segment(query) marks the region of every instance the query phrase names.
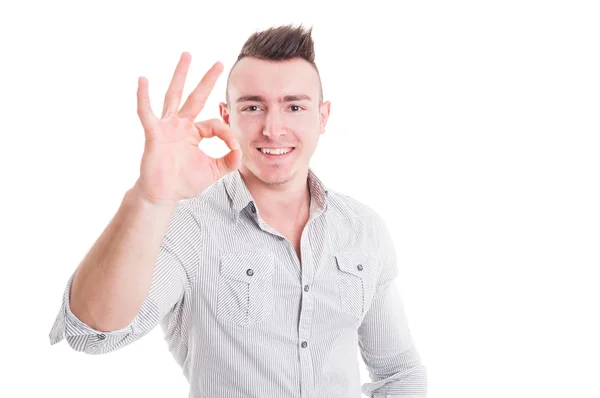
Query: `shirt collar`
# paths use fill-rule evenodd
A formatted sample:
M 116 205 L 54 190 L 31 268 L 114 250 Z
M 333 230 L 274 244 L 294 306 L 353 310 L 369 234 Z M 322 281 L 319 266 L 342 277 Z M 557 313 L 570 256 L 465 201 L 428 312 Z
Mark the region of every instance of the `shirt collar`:
M 224 183 L 225 189 L 231 201 L 236 218 L 242 210 L 244 210 L 250 204 L 255 205 L 254 199 L 248 190 L 242 178 L 239 170 L 235 170 L 224 177 Z M 326 211 L 327 205 L 328 189 L 310 167 L 308 173 L 308 182 L 311 198 L 311 209 L 314 205 L 317 210 Z

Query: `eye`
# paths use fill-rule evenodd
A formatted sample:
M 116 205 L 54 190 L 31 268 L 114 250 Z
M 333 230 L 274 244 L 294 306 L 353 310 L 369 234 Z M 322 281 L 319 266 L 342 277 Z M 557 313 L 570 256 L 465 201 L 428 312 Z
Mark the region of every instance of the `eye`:
M 296 112 L 301 110 L 302 108 L 300 106 L 296 105 L 291 105 L 290 108 L 293 112 Z
M 243 109 L 241 110 L 243 111 L 247 111 L 254 112 L 259 109 L 258 106 L 255 105 L 251 105 Z

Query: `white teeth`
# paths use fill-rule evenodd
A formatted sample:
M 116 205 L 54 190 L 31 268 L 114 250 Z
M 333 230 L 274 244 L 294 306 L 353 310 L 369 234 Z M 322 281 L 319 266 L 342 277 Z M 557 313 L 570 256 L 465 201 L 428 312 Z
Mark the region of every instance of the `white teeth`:
M 285 154 L 291 151 L 292 148 L 260 148 L 260 150 L 264 153 L 269 154 L 280 155 Z

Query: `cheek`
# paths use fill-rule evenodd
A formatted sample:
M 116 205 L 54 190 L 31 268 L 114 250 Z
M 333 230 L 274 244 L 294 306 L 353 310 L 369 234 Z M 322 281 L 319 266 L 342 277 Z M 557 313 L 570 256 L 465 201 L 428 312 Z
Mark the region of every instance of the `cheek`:
M 234 121 L 235 128 L 243 131 L 250 130 L 254 130 L 260 126 L 262 122 L 261 117 L 252 115 L 237 115 Z
M 258 117 L 237 116 L 231 123 L 231 127 L 238 140 L 242 143 L 246 142 L 251 142 L 257 139 L 258 136 L 260 136 L 262 125 Z
M 320 119 L 318 115 L 316 116 L 312 114 L 306 114 L 302 115 L 297 115 L 289 116 L 286 120 L 286 126 L 292 131 L 302 137 L 306 139 L 311 139 L 313 135 L 317 134 L 320 130 Z

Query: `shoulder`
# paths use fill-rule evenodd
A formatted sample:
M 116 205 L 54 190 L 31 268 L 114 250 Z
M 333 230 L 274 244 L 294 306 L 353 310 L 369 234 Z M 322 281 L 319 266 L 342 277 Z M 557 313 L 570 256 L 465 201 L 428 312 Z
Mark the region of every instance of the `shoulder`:
M 358 244 L 366 249 L 376 250 L 384 242 L 389 241 L 389 231 L 385 221 L 381 214 L 371 206 L 351 196 L 335 190 L 328 189 L 329 194 L 328 199 L 328 220 L 330 220 L 331 233 L 335 236 L 337 241 L 343 246 L 347 244 L 351 245 Z
M 334 216 L 347 219 L 367 219 L 376 222 L 381 220 L 380 214 L 371 206 L 349 195 L 333 189 L 328 189 L 328 205 Z

